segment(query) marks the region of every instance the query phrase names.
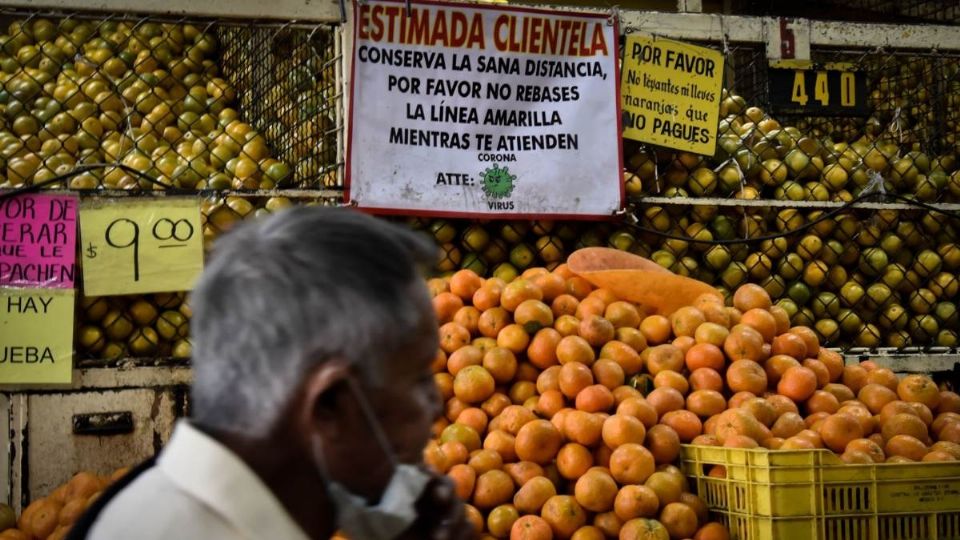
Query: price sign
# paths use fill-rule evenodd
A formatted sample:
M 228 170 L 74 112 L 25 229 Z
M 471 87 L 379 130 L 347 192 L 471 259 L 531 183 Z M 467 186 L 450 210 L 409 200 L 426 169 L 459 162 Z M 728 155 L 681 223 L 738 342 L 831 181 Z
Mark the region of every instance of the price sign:
M 81 236 L 81 250 L 84 292 L 88 296 L 113 295 L 191 290 L 203 267 L 202 236 L 199 199 L 155 199 L 124 201 L 93 201 L 82 206 L 80 214 Z
M 0 288 L 0 384 L 57 383 L 71 383 L 75 295 L 73 289 L 24 289 Z
M 869 112 L 867 100 L 869 96 L 865 80 L 861 73 L 854 71 L 852 65 L 842 64 L 815 65 L 808 62 L 778 62 L 771 65 L 768 74 L 771 109 L 776 114 L 800 114 L 810 116 L 866 116 Z

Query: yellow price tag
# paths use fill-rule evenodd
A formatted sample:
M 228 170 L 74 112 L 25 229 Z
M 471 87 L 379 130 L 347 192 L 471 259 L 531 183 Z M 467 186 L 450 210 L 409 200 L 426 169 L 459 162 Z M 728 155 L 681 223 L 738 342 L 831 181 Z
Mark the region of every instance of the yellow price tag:
M 166 199 L 94 201 L 82 204 L 80 213 L 81 249 L 84 294 L 88 296 L 117 295 L 191 290 L 203 267 L 202 237 L 199 199 L 185 199 Z
M 621 88 L 624 137 L 653 144 L 704 155 L 713 155 L 715 151 L 724 64 L 723 55 L 718 51 L 681 42 L 634 34 L 627 36 L 622 67 Z
M 63 289 L 24 289 L 0 288 L 0 353 L 0 384 L 71 383 L 72 374 L 75 291 Z

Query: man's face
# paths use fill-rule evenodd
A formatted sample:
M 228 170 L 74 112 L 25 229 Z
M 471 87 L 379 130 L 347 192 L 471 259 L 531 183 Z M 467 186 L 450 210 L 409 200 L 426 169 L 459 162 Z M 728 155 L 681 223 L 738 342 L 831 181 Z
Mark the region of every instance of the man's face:
M 388 483 L 392 472 L 389 461 L 373 430 L 380 428 L 383 432 L 397 461 L 414 465 L 422 460 L 422 451 L 430 435 L 432 423 L 442 412 L 441 398 L 435 384 L 430 366 L 435 356 L 438 344 L 436 319 L 424 286 L 419 283 L 415 293 L 422 296 L 421 319 L 415 334 L 408 341 L 409 345 L 397 350 L 385 350 L 379 363 L 382 373 L 377 384 L 366 383 L 360 375 L 356 375 L 357 383 L 354 388 L 363 393 L 362 397 L 352 395 L 342 399 L 342 413 L 338 419 L 338 436 L 327 439 L 328 448 L 333 455 L 327 455 L 329 471 L 335 479 L 353 492 L 373 500 L 377 499 Z M 366 399 L 376 418 L 376 425 L 372 425 L 362 413 L 358 399 Z

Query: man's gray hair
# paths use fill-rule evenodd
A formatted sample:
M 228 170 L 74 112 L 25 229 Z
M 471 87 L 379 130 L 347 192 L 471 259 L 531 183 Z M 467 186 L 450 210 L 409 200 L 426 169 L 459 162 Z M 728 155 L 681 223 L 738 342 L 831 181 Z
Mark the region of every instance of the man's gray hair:
M 197 423 L 223 431 L 263 436 L 273 426 L 306 374 L 324 360 L 338 356 L 358 366 L 369 382 L 376 383 L 385 351 L 396 351 L 418 337 L 425 311 L 431 308 L 419 267 L 434 260 L 435 249 L 431 243 L 410 231 L 352 210 L 301 206 L 240 226 L 217 241 L 214 251 L 191 297 L 193 349 L 192 415 Z

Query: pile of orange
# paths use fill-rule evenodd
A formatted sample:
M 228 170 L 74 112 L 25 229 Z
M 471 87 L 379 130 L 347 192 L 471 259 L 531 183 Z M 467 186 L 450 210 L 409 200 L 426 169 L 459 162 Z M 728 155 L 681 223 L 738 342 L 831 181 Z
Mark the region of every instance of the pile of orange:
M 578 540 L 613 538 L 718 540 L 730 538 L 725 526 L 709 521 L 706 505 L 690 491 L 686 478 L 676 466 L 686 419 L 675 415 L 685 409 L 682 394 L 643 394 L 636 388 L 646 366 L 680 364 L 655 378 L 664 387 L 690 384 L 682 373 L 683 354 L 666 352 L 649 356 L 654 335 L 666 337 L 671 331 L 669 324 L 661 328 L 637 306 L 619 299 L 609 291 L 595 288 L 562 265 L 553 270 L 531 269 L 509 284 L 495 278 L 484 280 L 468 269 L 429 283 L 440 325 L 440 349 L 434 367 L 436 382 L 445 401 L 445 416 L 435 423 L 435 438 L 424 451 L 426 463 L 453 479 L 479 537 L 524 540 L 571 538 Z
M 846 366 L 840 354 L 820 347 L 815 333 L 806 327 L 791 327 L 787 313 L 773 304 L 765 290 L 753 284 L 740 287 L 726 307 L 720 296 L 704 295 L 668 317 L 648 314 L 643 307 L 622 301 L 612 291 L 596 288 L 561 264 L 554 269 L 533 268 L 509 283 L 496 278 L 483 279 L 468 269 L 429 282 L 440 327 L 440 348 L 434 366 L 435 380 L 445 402 L 445 415 L 434 424 L 434 437 L 425 450 L 425 462 L 453 480 L 479 536 L 486 538 L 537 539 L 728 539 L 725 527 L 709 521 L 705 504 L 690 491 L 686 479 L 675 466 L 682 443 L 769 449 L 830 449 L 851 463 L 960 460 L 960 395 L 939 389 L 928 376 L 910 375 L 902 378 L 870 361 Z M 709 474 L 725 475 L 720 466 Z
M 107 476 L 101 476 L 88 472 L 80 472 L 65 484 L 55 489 L 48 497 L 35 500 L 23 511 L 17 522 L 17 527 L 0 532 L 0 540 L 63 540 L 74 523 L 97 498 L 104 489 L 127 472 L 128 468 L 122 468 Z

